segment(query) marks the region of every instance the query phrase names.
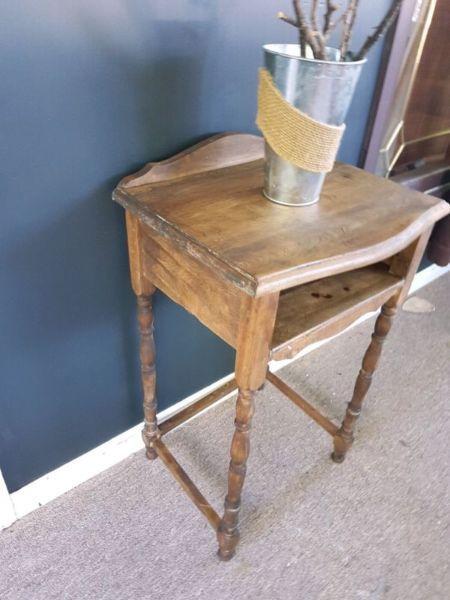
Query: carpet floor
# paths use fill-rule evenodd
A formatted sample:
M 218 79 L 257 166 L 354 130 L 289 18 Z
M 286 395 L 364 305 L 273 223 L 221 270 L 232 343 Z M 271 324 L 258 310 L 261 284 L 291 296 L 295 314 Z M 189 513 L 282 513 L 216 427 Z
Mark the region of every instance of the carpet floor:
M 0 599 L 5 600 L 113 600 L 186 600 L 197 599 L 314 600 L 429 600 L 450 598 L 450 451 L 450 275 L 446 275 L 416 294 L 437 306 L 435 312 L 420 314 L 401 311 L 393 327 L 358 426 L 355 445 L 341 466 L 330 461 L 331 438 L 268 383 L 258 396 L 241 521 L 241 541 L 236 557 L 228 563 L 218 562 L 213 532 L 159 461 L 147 462 L 142 451 L 29 515 L 0 533 Z M 373 327 L 373 318 L 283 369 L 282 377 L 333 418 L 340 421 Z M 223 503 L 234 409 L 233 397 L 167 435 L 167 445 L 218 511 Z

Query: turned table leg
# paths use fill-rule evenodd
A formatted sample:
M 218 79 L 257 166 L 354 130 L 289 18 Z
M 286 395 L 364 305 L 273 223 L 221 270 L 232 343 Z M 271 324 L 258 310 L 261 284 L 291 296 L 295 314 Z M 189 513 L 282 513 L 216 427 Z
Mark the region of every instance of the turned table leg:
M 232 559 L 239 539 L 239 515 L 241 500 L 241 495 L 246 473 L 246 465 L 250 449 L 250 436 L 251 422 L 254 411 L 254 399 L 255 391 L 243 389 L 239 389 L 236 407 L 235 431 L 233 437 L 230 454 L 231 458 L 228 476 L 228 491 L 224 505 L 224 514 L 218 531 L 219 551 L 219 557 L 224 560 Z
M 152 295 L 141 295 L 137 297 L 138 311 L 138 317 L 140 333 L 140 350 L 141 378 L 143 393 L 144 427 L 142 433 L 143 440 L 146 448 L 146 455 L 148 459 L 153 460 L 157 458 L 157 454 L 153 447 L 153 443 L 161 436 L 158 428 L 156 415 L 157 405 L 155 390 L 156 381 L 155 362 L 155 349 L 153 331 Z
M 217 532 L 219 547 L 218 554 L 221 560 L 230 560 L 234 555 L 239 539 L 239 514 L 241 502 L 241 496 L 246 473 L 247 461 L 250 449 L 250 433 L 252 418 L 254 411 L 254 401 L 256 392 L 264 384 L 269 357 L 269 350 L 275 319 L 278 302 L 278 293 L 257 299 L 249 298 L 245 310 L 243 310 L 239 329 L 235 374 L 239 392 L 236 404 L 235 426 L 230 453 L 231 458 L 228 475 L 228 490 L 224 504 L 224 513 Z
M 334 438 L 334 451 L 332 455 L 333 462 L 342 463 L 346 454 L 353 442 L 354 436 L 354 427 L 357 420 L 360 415 L 362 404 L 371 384 L 372 378 L 377 366 L 381 353 L 383 343 L 391 327 L 397 308 L 394 300 L 390 300 L 382 307 L 381 312 L 376 320 L 375 327 L 371 342 L 364 356 L 361 369 L 357 378 L 352 398 L 347 408 L 343 423 Z

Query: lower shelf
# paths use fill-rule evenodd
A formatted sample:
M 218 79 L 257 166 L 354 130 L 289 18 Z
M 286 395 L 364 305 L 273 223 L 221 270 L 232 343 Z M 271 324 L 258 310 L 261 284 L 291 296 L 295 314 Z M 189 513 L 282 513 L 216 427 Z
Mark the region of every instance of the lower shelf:
M 389 273 L 389 266 L 383 263 L 373 265 L 327 278 L 286 290 L 280 295 L 279 308 L 272 341 L 271 359 L 281 360 L 293 357 L 303 348 L 311 343 L 327 338 L 340 332 L 365 313 L 377 309 L 395 293 L 403 284 L 404 280 Z

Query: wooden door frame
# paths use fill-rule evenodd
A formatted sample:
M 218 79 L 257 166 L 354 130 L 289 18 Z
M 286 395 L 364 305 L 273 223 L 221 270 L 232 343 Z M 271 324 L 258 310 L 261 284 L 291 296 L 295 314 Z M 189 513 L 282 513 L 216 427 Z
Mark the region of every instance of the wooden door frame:
M 424 0 L 404 0 L 397 22 L 395 30 L 386 41 L 378 82 L 373 101 L 359 162 L 368 171 L 375 172 L 376 166 L 389 118 L 391 105 L 395 100 L 395 94 L 408 43 L 423 4 Z

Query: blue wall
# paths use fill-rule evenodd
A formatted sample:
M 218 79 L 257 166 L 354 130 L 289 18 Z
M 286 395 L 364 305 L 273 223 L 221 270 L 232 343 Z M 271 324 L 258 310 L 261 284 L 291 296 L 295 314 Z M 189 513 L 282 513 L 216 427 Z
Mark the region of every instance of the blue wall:
M 276 11 L 291 8 L 287 0 L 70 0 L 17 0 L 3 4 L 0 28 L 2 212 L 0 295 L 0 465 L 10 492 L 132 426 L 141 420 L 134 300 L 129 287 L 122 210 L 111 202 L 111 191 L 120 178 L 150 160 L 163 158 L 210 134 L 223 130 L 254 131 L 256 77 L 263 42 L 295 41 L 294 30 L 275 19 Z M 162 409 L 231 371 L 234 353 L 190 316 L 160 295 L 155 306 L 159 403 Z M 381 47 L 377 48 L 366 67 L 348 121 L 348 127 L 340 158 L 353 163 L 357 160 L 376 77 Z M 390 1 L 364 2 L 356 36 L 358 42 L 371 23 L 378 19 Z

